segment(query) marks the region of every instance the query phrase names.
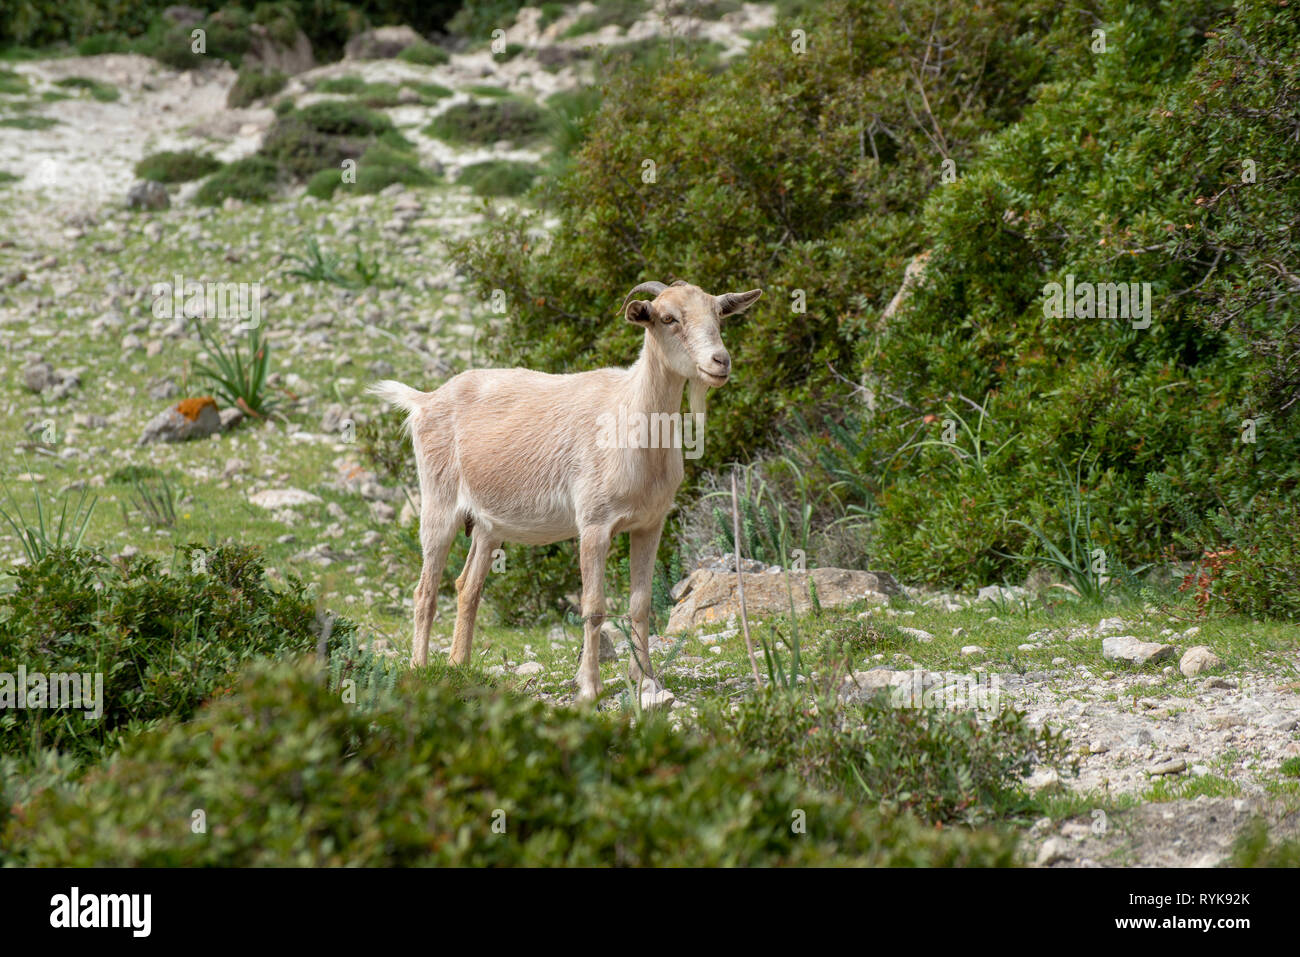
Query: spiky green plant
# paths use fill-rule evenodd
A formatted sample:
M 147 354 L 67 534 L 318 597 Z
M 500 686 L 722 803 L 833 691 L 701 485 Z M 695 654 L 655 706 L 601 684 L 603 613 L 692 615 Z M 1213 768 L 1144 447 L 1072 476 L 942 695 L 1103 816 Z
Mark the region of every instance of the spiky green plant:
M 270 394 L 267 381 L 270 365 L 270 346 L 262 339 L 260 322 L 247 328 L 244 348 L 237 341 L 225 348 L 198 323 L 196 329 L 210 357 L 210 364 L 195 364 L 195 371 L 210 383 L 215 394 L 229 405 L 240 409 L 256 418 L 265 419 L 278 407 L 279 401 Z

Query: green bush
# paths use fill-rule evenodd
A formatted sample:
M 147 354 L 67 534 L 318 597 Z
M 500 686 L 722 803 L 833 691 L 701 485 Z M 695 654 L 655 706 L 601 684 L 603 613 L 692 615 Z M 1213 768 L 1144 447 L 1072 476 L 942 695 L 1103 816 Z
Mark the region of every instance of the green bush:
M 486 161 L 466 166 L 461 172 L 457 182 L 470 187 L 478 196 L 516 196 L 526 192 L 540 171 L 534 164 L 509 161 Z
M 287 85 L 288 79 L 286 75 L 279 71 L 268 72 L 256 69 L 241 69 L 227 96 L 227 105 L 231 108 L 243 108 L 255 102 L 280 92 Z
M 505 289 L 512 306 L 492 361 L 557 371 L 626 363 L 636 354 L 640 332 L 607 318 L 636 281 L 681 277 L 711 289 L 764 287 L 765 298 L 723 334 L 739 374 L 713 397 L 708 465 L 770 453 L 784 420 L 829 416 L 845 432 L 813 431 L 809 453 L 837 444 L 853 482 L 822 474 L 840 509 L 873 521 L 872 560 L 908 579 L 966 586 L 1007 579 L 1047 541 L 1065 541 L 1072 520 L 1059 476 L 1081 465 L 1077 496 L 1095 509 L 1097 544 L 1113 568 L 1154 562 L 1173 544 L 1176 521 L 1144 482 L 1150 472 L 1166 473 L 1203 515 L 1218 499 L 1239 514 L 1262 488 L 1292 495 L 1300 481 L 1299 336 L 1290 281 L 1267 264 L 1295 260 L 1298 144 L 1287 132 L 1295 104 L 1296 21 L 1262 0 L 1157 6 L 1103 2 L 1098 17 L 1114 27 L 1106 55 L 1090 53 L 1091 21 L 1081 11 L 1045 3 L 947 6 L 913 0 L 893 6 L 838 0 L 800 12 L 808 52 L 794 57 L 781 30 L 720 73 L 684 57 L 613 73 L 570 170 L 540 194 L 558 224 L 541 251 L 531 237 L 532 216 L 506 214 L 491 232 L 452 247 L 482 290 Z M 1119 319 L 1076 319 L 1044 315 L 1044 286 L 1072 275 L 1083 281 L 1150 284 L 1156 313 L 1148 330 Z M 930 250 L 923 280 L 892 320 L 881 320 L 910 259 Z M 917 90 L 931 35 L 952 37 L 952 63 Z M 990 414 L 979 439 L 948 442 L 949 426 L 983 406 Z M 1239 35 L 1263 54 L 1261 70 L 1250 71 L 1234 50 Z M 1239 440 L 1244 420 L 1258 421 L 1269 437 L 1252 445 Z M 1243 157 L 1259 157 L 1257 183 L 1243 184 Z
M 77 40 L 74 46 L 78 56 L 91 56 L 114 53 L 125 53 L 132 52 L 132 43 L 123 33 L 108 32 L 85 37 Z
M 255 154 L 227 165 L 202 184 L 194 200 L 201 205 L 221 205 L 227 197 L 247 202 L 263 202 L 269 200 L 275 192 L 279 176 L 279 169 L 274 162 L 260 155 Z
M 715 717 L 719 736 L 736 742 L 743 751 L 761 755 L 770 769 L 786 768 L 826 789 L 894 812 L 907 810 L 926 822 L 978 824 L 1027 810 L 1026 799 L 1019 780 L 1038 764 L 1064 768 L 1069 742 L 1046 729 L 1032 729 L 1021 712 L 1006 708 L 983 718 L 977 712 L 929 707 L 896 707 L 883 692 L 864 704 L 845 708 L 841 715 L 831 703 L 817 706 L 808 698 L 771 689 Z
M 16 674 L 19 665 L 31 673 L 97 673 L 103 676 L 102 718 L 89 722 L 75 709 L 4 709 L 0 711 L 0 749 L 13 756 L 52 747 L 81 759 L 95 759 L 114 745 L 122 733 L 168 717 L 189 718 L 203 701 L 223 690 L 232 672 L 254 657 L 302 653 L 314 647 L 314 606 L 297 580 L 278 590 L 267 583 L 262 562 L 254 549 L 229 544 L 213 548 L 195 544 L 179 551 L 176 566 L 166 570 L 153 560 L 133 559 L 114 564 L 88 551 L 58 549 L 35 563 L 15 568 L 15 589 L 0 598 L 0 673 Z M 350 629 L 350 624 L 340 620 L 334 630 L 341 639 Z
M 392 121 L 385 115 L 348 101 L 326 100 L 311 104 L 298 110 L 298 116 L 310 127 L 323 133 L 345 136 L 375 136 L 393 130 Z
M 165 183 L 179 183 L 192 181 L 208 175 L 221 168 L 223 164 L 209 155 L 190 150 L 185 151 L 166 151 L 147 155 L 135 165 L 135 175 L 142 179 Z
M 254 671 L 237 695 L 217 700 L 191 723 L 147 733 L 128 742 L 117 759 L 75 788 L 50 788 L 15 810 L 1 842 L 26 866 L 465 866 L 974 865 L 1011 864 L 1011 840 L 989 833 L 925 827 L 909 818 L 862 812 L 721 739 L 674 731 L 664 721 L 611 720 L 589 710 L 572 711 L 494 692 L 407 681 L 400 697 L 369 708 L 350 706 L 310 671 L 281 666 Z M 192 830 L 196 810 L 204 813 L 206 831 Z
M 426 134 L 454 143 L 470 143 L 489 144 L 500 140 L 527 141 L 543 134 L 547 127 L 546 114 L 536 104 L 526 100 L 510 98 L 487 103 L 471 101 L 453 106 L 434 119 L 424 130 Z
M 324 169 L 337 170 L 345 159 L 357 160 L 370 148 L 379 142 L 399 151 L 412 147 L 396 130 L 388 117 L 351 101 L 330 100 L 317 102 L 299 110 L 289 110 L 279 115 L 264 139 L 260 155 L 280 166 L 297 180 L 307 180 Z
M 314 92 L 345 95 L 352 95 L 360 92 L 366 88 L 366 81 L 357 74 L 345 74 L 326 78 L 315 84 Z
M 440 47 L 426 42 L 420 42 L 407 47 L 398 54 L 398 59 L 407 62 L 421 65 L 434 66 L 445 64 L 450 58 L 448 53 Z

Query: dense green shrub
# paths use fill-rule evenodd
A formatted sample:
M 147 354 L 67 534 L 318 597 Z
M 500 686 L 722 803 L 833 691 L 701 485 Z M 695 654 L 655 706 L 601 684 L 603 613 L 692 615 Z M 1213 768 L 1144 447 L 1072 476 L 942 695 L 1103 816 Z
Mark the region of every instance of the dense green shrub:
M 277 164 L 296 179 L 305 181 L 322 170 L 337 170 L 345 159 L 358 160 L 372 146 L 381 143 L 398 150 L 410 149 L 411 144 L 398 133 L 387 116 L 349 100 L 328 100 L 314 103 L 300 110 L 290 110 L 279 115 L 264 139 L 259 155 Z
M 524 141 L 538 137 L 546 130 L 547 120 L 545 112 L 531 101 L 513 98 L 486 103 L 471 101 L 453 106 L 435 118 L 425 129 L 425 134 L 456 143 L 491 143 L 501 140 Z
M 14 811 L 2 840 L 19 863 L 34 866 L 172 866 L 649 865 L 739 866 L 816 864 L 987 865 L 1012 863 L 1012 842 L 995 834 L 920 826 L 911 819 L 858 810 L 726 741 L 673 730 L 663 721 L 612 720 L 590 710 L 572 711 L 502 694 L 407 681 L 399 698 L 369 709 L 350 706 L 309 671 L 282 666 L 255 671 L 238 694 L 214 702 L 190 724 L 149 732 L 127 743 L 119 757 L 75 789 L 50 788 Z M 201 809 L 207 829 L 196 833 L 190 824 Z
M 201 205 L 220 205 L 227 197 L 247 202 L 263 202 L 269 200 L 275 192 L 280 174 L 279 167 L 272 161 L 260 155 L 255 154 L 227 165 L 202 184 L 194 200 Z
M 87 551 L 57 550 L 35 564 L 17 567 L 15 589 L 0 598 L 0 673 L 15 674 L 21 665 L 30 673 L 98 673 L 103 675 L 102 717 L 91 722 L 72 709 L 0 709 L 0 747 L 7 754 L 23 754 L 29 749 L 56 748 L 79 758 L 96 757 L 124 731 L 170 716 L 187 719 L 204 700 L 221 691 L 232 672 L 254 657 L 301 653 L 314 647 L 314 606 L 298 581 L 276 590 L 266 581 L 262 562 L 254 549 L 231 545 L 210 548 L 196 544 L 179 552 L 176 567 L 165 570 L 154 560 L 133 559 L 114 564 Z M 340 640 L 351 628 L 345 620 L 334 626 Z
M 221 168 L 223 164 L 212 156 L 194 151 L 165 151 L 148 155 L 138 162 L 135 167 L 135 174 L 142 179 L 165 183 L 179 183 L 192 181 L 208 175 Z
M 529 217 L 507 217 L 485 238 L 457 246 L 462 261 L 485 290 L 502 288 L 511 296 L 511 318 L 497 347 L 496 361 L 560 371 L 630 361 L 638 347 L 635 329 L 609 319 L 629 287 L 644 279 L 684 278 L 711 289 L 765 287 L 766 298 L 723 332 L 739 374 L 717 397 L 710 432 L 710 463 L 762 449 L 777 418 L 788 408 L 839 404 L 833 369 L 850 369 L 866 303 L 887 302 L 905 257 L 919 248 L 915 218 L 941 171 L 930 121 L 919 115 L 913 68 L 923 57 L 934 4 L 904 11 L 926 27 L 913 29 L 892 9 L 845 0 L 824 5 L 809 19 L 807 53 L 793 55 L 787 36 L 772 36 L 717 76 L 665 40 L 656 45 L 665 62 L 613 71 L 572 173 L 559 181 L 547 202 L 562 221 L 545 251 L 529 238 Z M 974 153 L 976 140 L 1022 108 L 1051 55 L 1033 45 L 1041 16 L 1033 6 L 998 4 L 944 13 L 943 34 L 954 38 L 951 70 L 927 92 L 934 121 L 943 127 L 948 151 L 961 160 Z M 802 289 L 808 312 L 792 312 L 793 291 Z M 646 160 L 655 163 L 653 182 L 648 181 Z
M 470 187 L 478 196 L 517 196 L 526 191 L 540 172 L 537 166 L 527 163 L 497 160 L 468 165 L 461 172 L 457 182 Z
M 256 0 L 197 0 L 189 5 L 205 11 L 219 11 L 216 33 L 233 24 L 260 23 L 281 40 L 299 26 L 311 41 L 317 60 L 338 59 L 348 38 L 368 26 L 407 24 L 424 34 L 445 30 L 448 19 L 459 10 L 460 0 Z M 10 0 L 0 24 L 0 47 L 16 44 L 31 46 L 77 42 L 85 38 L 113 36 L 99 42 L 113 47 L 93 52 L 125 52 L 117 47 L 119 36 L 149 52 L 169 33 L 161 47 L 163 56 L 173 58 L 178 66 L 190 66 L 188 29 L 165 30 L 161 11 L 175 4 L 170 0 Z M 222 59 L 231 51 L 236 57 L 247 49 L 247 42 L 228 45 L 225 36 L 215 49 L 212 44 L 213 16 L 201 25 L 209 30 L 209 56 L 218 48 Z
M 438 181 L 434 172 L 420 165 L 418 156 L 412 151 L 392 148 L 382 143 L 375 143 L 357 160 L 355 182 L 344 182 L 340 169 L 325 169 L 312 176 L 308 183 L 307 193 L 318 198 L 329 199 L 339 190 L 368 194 L 378 192 L 395 182 L 410 186 L 428 186 Z
M 1068 742 L 1048 729 L 1032 729 L 1021 712 L 1007 708 L 982 717 L 975 711 L 925 707 L 896 707 L 885 692 L 840 714 L 832 703 L 818 707 L 808 698 L 773 689 L 742 702 L 737 709 L 714 715 L 719 735 L 735 742 L 746 752 L 761 755 L 770 769 L 786 768 L 825 788 L 892 811 L 907 810 L 930 822 L 975 824 L 1024 810 L 1025 797 L 1019 786 L 1020 779 L 1038 764 L 1064 768 Z
M 421 65 L 434 66 L 445 64 L 450 58 L 448 53 L 440 47 L 426 42 L 420 42 L 407 47 L 398 54 L 398 59 L 407 62 Z
M 241 69 L 234 84 L 227 95 L 227 106 L 234 108 L 242 108 L 250 105 L 258 100 L 271 96 L 281 91 L 287 85 L 288 79 L 283 72 Z
M 1072 519 L 1062 502 L 1085 501 L 1094 514 L 1092 534 L 1111 569 L 1156 561 L 1173 542 L 1174 518 L 1144 484 L 1150 472 L 1167 473 L 1203 513 L 1221 497 L 1238 511 L 1262 488 L 1292 492 L 1300 478 L 1294 282 L 1269 265 L 1295 259 L 1297 142 L 1287 132 L 1296 101 L 1296 17 L 1263 0 L 1156 6 L 1103 2 L 1108 52 L 1092 53 L 1094 21 L 1081 11 L 1042 4 L 957 5 L 921 0 L 886 7 L 844 0 L 799 12 L 808 52 L 796 56 L 781 30 L 718 75 L 676 57 L 648 74 L 614 73 L 573 168 L 541 196 L 560 223 L 539 249 L 530 216 L 504 216 L 490 234 L 455 247 L 482 290 L 506 289 L 512 306 L 493 360 L 562 372 L 632 359 L 640 333 L 608 319 L 628 288 L 639 280 L 684 278 L 710 288 L 763 286 L 768 295 L 723 333 L 738 374 L 713 397 L 708 464 L 763 454 L 796 411 L 846 431 L 812 430 L 812 450 L 836 443 L 853 482 L 820 473 L 838 504 L 874 520 L 872 561 L 914 580 L 973 585 L 1020 574 L 1043 540 L 1064 541 Z M 1155 311 L 1148 329 L 1124 320 L 1045 316 L 1044 286 L 1071 276 L 1085 282 L 1149 283 Z M 880 320 L 910 258 L 930 250 L 923 281 L 889 322 Z M 933 36 L 952 60 L 926 78 Z M 1238 35 L 1261 53 L 1257 71 L 1240 58 Z M 1243 157 L 1258 157 L 1258 182 L 1242 187 Z M 1257 421 L 1269 439 L 1242 443 L 1243 421 Z

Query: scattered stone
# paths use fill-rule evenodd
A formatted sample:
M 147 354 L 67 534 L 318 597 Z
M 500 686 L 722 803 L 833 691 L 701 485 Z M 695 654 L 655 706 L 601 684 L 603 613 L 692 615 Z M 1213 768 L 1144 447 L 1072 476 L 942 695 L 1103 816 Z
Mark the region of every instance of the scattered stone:
M 924 630 L 910 627 L 898 627 L 899 632 L 912 638 L 921 643 L 928 643 L 933 641 L 934 637 L 932 634 Z
M 1124 661 L 1140 666 L 1149 662 L 1169 659 L 1176 653 L 1173 645 L 1151 642 L 1144 642 L 1132 636 L 1116 636 L 1103 639 L 1102 657 L 1111 661 Z
M 971 657 L 984 654 L 984 649 L 977 645 L 970 645 L 961 647 L 960 652 L 961 656 L 966 657 Z
M 411 27 L 403 25 L 381 27 L 359 33 L 350 38 L 345 45 L 344 54 L 346 59 L 361 60 L 390 59 L 396 57 L 408 47 L 423 42 L 423 38 Z
M 740 606 L 735 572 L 699 568 L 680 589 L 678 601 L 672 610 L 666 631 L 671 634 L 682 633 L 739 615 Z M 800 614 L 811 610 L 810 583 L 815 586 L 819 603 L 824 608 L 837 608 L 864 599 L 880 603 L 888 602 L 888 593 L 882 590 L 890 586 L 892 578 L 872 572 L 831 568 L 818 568 L 810 571 L 790 572 L 790 586 L 796 611 Z M 754 617 L 788 613 L 790 600 L 786 587 L 785 575 L 742 571 L 747 615 Z
M 170 207 L 170 199 L 166 188 L 163 184 L 152 181 L 139 181 L 132 186 L 127 195 L 127 206 L 133 209 L 164 210 Z
M 615 646 L 615 642 L 621 639 L 621 635 L 613 623 L 607 621 L 602 624 L 599 634 L 599 646 L 598 663 L 614 662 L 619 660 Z M 579 633 L 579 650 L 578 661 L 581 662 L 585 648 L 581 633 Z
M 1183 675 L 1190 678 L 1195 676 L 1206 670 L 1220 666 L 1221 661 L 1208 646 L 1199 645 L 1191 648 L 1183 655 L 1179 663 L 1179 669 Z
M 1042 844 L 1036 858 L 1037 866 L 1046 867 L 1058 862 L 1072 859 L 1074 852 L 1072 844 L 1067 838 L 1055 836 L 1050 838 Z
M 643 710 L 671 707 L 676 700 L 675 695 L 652 679 L 644 681 L 640 693 L 640 705 Z
M 1126 626 L 1122 618 L 1110 618 L 1102 619 L 1096 626 L 1095 633 L 1099 636 L 1104 636 L 1124 630 Z
M 270 510 L 313 504 L 319 504 L 322 500 L 314 494 L 295 488 L 269 489 L 254 494 L 249 497 L 249 502 L 260 507 Z
M 138 444 L 144 445 L 159 441 L 176 442 L 207 437 L 216 433 L 221 429 L 221 418 L 214 399 L 210 396 L 185 399 L 163 412 L 147 423 Z
M 1172 759 L 1154 765 L 1148 768 L 1148 773 L 1154 776 L 1158 776 L 1178 774 L 1183 772 L 1188 768 L 1184 759 Z
M 232 429 L 242 422 L 245 417 L 243 410 L 237 407 L 229 407 L 219 411 L 221 431 L 228 431 Z
M 522 664 L 515 668 L 514 673 L 521 676 L 530 676 L 542 673 L 544 669 L 542 665 L 535 661 L 530 661 Z

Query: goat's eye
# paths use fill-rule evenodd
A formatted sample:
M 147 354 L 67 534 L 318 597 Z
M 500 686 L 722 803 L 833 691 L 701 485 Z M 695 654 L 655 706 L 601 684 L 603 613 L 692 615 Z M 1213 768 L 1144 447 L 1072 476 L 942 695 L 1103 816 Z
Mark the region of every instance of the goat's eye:
M 674 316 L 666 315 L 662 317 L 663 324 L 667 325 L 676 324 L 678 321 Z

